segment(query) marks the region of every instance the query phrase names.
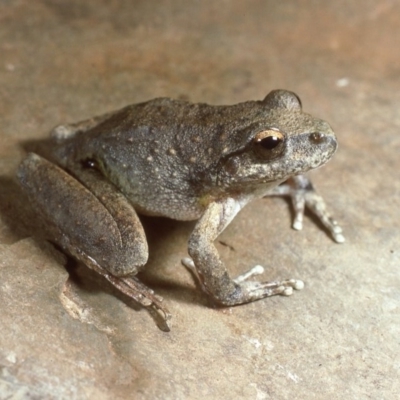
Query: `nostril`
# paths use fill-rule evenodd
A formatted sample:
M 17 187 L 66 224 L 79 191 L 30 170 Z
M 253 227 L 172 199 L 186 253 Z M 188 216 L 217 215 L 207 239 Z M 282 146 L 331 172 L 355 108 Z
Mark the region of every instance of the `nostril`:
M 315 133 L 311 133 L 310 136 L 311 141 L 315 142 L 316 143 L 321 143 L 325 141 L 326 135 L 324 133 L 318 132 L 313 132 Z

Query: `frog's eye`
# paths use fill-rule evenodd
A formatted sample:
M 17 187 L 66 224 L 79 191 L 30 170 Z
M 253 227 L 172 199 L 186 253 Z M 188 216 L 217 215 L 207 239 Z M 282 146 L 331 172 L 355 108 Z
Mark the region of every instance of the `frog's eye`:
M 275 158 L 281 154 L 283 150 L 284 136 L 281 132 L 274 130 L 266 130 L 260 132 L 255 135 L 254 140 L 254 146 L 257 154 L 264 159 L 269 160 Z

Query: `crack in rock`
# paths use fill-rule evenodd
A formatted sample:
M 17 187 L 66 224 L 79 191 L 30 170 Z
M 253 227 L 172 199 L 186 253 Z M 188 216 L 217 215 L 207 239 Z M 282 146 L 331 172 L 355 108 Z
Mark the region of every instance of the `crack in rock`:
M 85 304 L 81 298 L 73 291 L 72 283 L 69 278 L 65 281 L 59 296 L 60 301 L 64 308 L 71 317 L 83 323 L 90 324 L 94 325 L 98 330 L 107 334 L 114 334 L 115 329 L 108 326 L 104 324 L 93 314 L 93 310 Z

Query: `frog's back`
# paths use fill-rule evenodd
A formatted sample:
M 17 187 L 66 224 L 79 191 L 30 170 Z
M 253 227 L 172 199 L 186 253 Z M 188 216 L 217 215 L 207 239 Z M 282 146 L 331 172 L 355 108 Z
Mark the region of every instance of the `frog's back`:
M 212 106 L 205 104 L 193 104 L 188 102 L 166 98 L 158 98 L 147 102 L 131 105 L 112 114 L 90 129 L 77 135 L 62 146 L 64 155 L 69 153 L 67 162 L 80 162 L 88 159 L 93 160 L 103 174 L 121 190 L 141 212 L 152 215 L 162 215 L 177 219 L 197 219 L 204 210 L 204 204 L 199 200 L 206 195 L 215 184 L 215 168 L 220 159 L 223 149 L 229 141 L 227 135 L 240 129 L 256 119 L 263 111 L 257 102 L 252 101 L 231 106 Z
M 218 106 L 201 103 L 192 103 L 185 101 L 167 98 L 157 98 L 147 102 L 130 105 L 112 114 L 110 117 L 90 131 L 90 135 L 95 135 L 99 132 L 103 133 L 108 132 L 111 136 L 117 132 L 127 133 L 131 132 L 132 135 L 140 135 L 141 132 L 135 129 L 139 127 L 150 127 L 154 134 L 157 130 L 164 131 L 175 132 L 190 128 L 199 126 L 203 129 L 210 128 L 223 125 L 227 128 L 233 125 L 237 125 L 240 120 L 244 125 L 258 118 L 265 113 L 265 108 L 262 107 L 261 102 L 255 101 L 250 101 L 228 106 Z M 141 139 L 146 139 L 146 137 L 141 137 Z

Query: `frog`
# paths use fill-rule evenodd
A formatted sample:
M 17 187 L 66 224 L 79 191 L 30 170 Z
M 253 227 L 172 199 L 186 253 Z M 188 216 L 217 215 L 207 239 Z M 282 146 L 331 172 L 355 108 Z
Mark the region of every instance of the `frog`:
M 218 305 L 228 307 L 244 304 L 275 295 L 288 296 L 304 287 L 303 280 L 295 279 L 262 282 L 250 278 L 265 272 L 262 266 L 256 266 L 235 278 L 231 277 L 214 243 L 218 237 L 243 208 L 254 200 L 276 195 L 289 196 L 294 208 L 293 229 L 302 230 L 305 209 L 310 209 L 337 243 L 345 241 L 342 230 L 305 173 L 327 163 L 337 150 L 337 139 L 329 124 L 304 112 L 300 98 L 291 91 L 278 89 L 270 91 L 264 99 L 248 101 L 232 105 L 212 105 L 168 98 L 159 98 L 127 106 L 119 110 L 78 122 L 55 127 L 50 135 L 54 150 L 48 159 L 35 153 L 28 154 L 18 167 L 17 178 L 30 203 L 44 223 L 47 238 L 78 260 L 101 275 L 123 293 L 161 317 L 169 331 L 171 314 L 161 297 L 139 280 L 137 275 L 147 263 L 149 252 L 145 232 L 138 215 L 158 216 L 185 221 L 197 221 L 188 240 L 188 256 L 181 262 L 195 274 L 204 292 Z

